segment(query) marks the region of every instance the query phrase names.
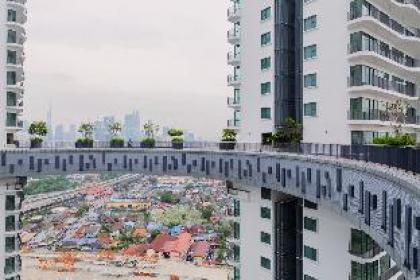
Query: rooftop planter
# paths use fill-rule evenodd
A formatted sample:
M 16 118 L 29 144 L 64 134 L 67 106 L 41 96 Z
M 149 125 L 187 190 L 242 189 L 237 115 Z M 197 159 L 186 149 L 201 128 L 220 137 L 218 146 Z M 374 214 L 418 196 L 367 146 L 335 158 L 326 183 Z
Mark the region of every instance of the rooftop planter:
M 143 148 L 153 148 L 155 147 L 155 143 L 156 143 L 155 139 L 150 137 L 146 137 L 141 140 L 140 147 Z
M 124 146 L 124 138 L 120 136 L 120 132 L 122 131 L 122 127 L 121 123 L 117 122 L 113 122 L 109 127 L 109 130 L 112 136 L 111 140 L 110 141 L 110 147 L 113 148 L 123 148 Z
M 92 123 L 82 123 L 79 128 L 78 132 L 82 134 L 82 135 L 83 136 L 76 140 L 75 147 L 78 148 L 93 148 L 93 142 L 94 142 L 93 138 L 94 124 Z
M 42 121 L 38 121 L 31 123 L 31 124 L 28 130 L 28 131 L 31 136 L 30 143 L 30 148 L 42 148 L 43 138 L 47 135 L 48 131 L 48 130 L 46 122 Z
M 224 129 L 222 132 L 222 136 L 221 141 L 219 144 L 219 148 L 222 150 L 234 150 L 236 145 L 236 139 L 237 133 L 235 130 L 231 129 Z
M 172 138 L 171 140 L 173 149 L 183 149 L 183 142 L 184 144 L 183 137 L 183 130 L 173 128 L 168 131 L 168 135 Z

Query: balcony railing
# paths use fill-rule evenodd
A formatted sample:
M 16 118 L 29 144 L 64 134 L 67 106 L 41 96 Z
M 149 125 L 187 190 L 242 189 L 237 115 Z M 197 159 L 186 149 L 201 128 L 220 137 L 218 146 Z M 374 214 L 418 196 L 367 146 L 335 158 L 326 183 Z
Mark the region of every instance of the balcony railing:
M 420 30 L 416 28 L 409 28 L 405 27 L 372 5 L 372 8 L 368 11 L 360 6 L 352 5 L 351 10 L 348 16 L 348 20 L 354 20 L 365 16 L 373 18 L 403 36 L 410 37 L 415 37 L 420 38 Z M 351 2 L 354 3 L 356 2 Z
M 231 74 L 227 76 L 227 81 L 228 85 L 232 85 L 240 83 L 241 80 L 239 75 Z
M 228 97 L 227 100 L 227 105 L 230 106 L 239 106 L 240 104 L 240 98 Z
M 241 121 L 240 120 L 230 119 L 232 120 L 228 120 L 227 123 L 227 127 L 230 128 L 238 128 L 240 125 Z
M 232 51 L 227 54 L 227 60 L 229 64 L 233 64 L 239 62 L 240 57 L 240 53 L 236 53 Z
M 416 95 L 416 88 L 414 84 L 404 84 L 384 78 L 376 76 L 373 76 L 369 82 L 357 81 L 354 79 L 350 79 L 350 87 L 365 86 L 372 86 L 391 91 L 406 95 L 410 97 L 415 97 Z
M 227 14 L 228 20 L 232 21 L 236 21 L 240 16 L 240 8 L 238 4 L 235 4 L 229 8 L 227 12 Z
M 390 115 L 387 111 L 376 109 L 372 109 L 370 110 L 360 111 L 352 110 L 348 111 L 348 119 L 351 120 L 357 120 L 370 121 L 368 120 L 376 121 L 380 121 L 387 122 L 392 121 Z M 404 124 L 409 124 L 420 125 L 420 116 L 407 115 L 404 120 Z
M 395 0 L 398 2 L 402 4 L 409 4 L 414 5 L 420 12 L 420 1 L 418 0 Z
M 227 33 L 227 35 L 228 41 L 232 43 L 238 41 L 240 38 L 240 30 L 237 28 L 232 28 L 234 29 L 230 29 Z

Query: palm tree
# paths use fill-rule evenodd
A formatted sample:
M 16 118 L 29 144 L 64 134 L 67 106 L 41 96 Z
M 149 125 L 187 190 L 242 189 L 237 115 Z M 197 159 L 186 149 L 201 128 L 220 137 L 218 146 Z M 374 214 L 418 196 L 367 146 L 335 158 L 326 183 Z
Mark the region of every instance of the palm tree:
M 122 130 L 122 126 L 120 122 L 115 122 L 110 125 L 109 126 L 109 130 L 110 132 L 114 137 L 118 135 Z
M 150 120 L 143 126 L 146 136 L 150 138 L 154 138 L 156 134 L 159 130 L 159 125 L 155 124 Z

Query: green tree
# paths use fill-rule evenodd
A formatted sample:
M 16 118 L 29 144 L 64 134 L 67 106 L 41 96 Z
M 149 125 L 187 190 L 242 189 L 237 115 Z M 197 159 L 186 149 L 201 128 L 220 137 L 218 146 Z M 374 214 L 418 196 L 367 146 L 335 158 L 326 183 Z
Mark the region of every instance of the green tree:
M 203 219 L 207 221 L 210 221 L 210 219 L 213 215 L 215 211 L 214 207 L 210 205 L 208 206 L 206 206 L 201 209 L 201 214 Z
M 278 128 L 276 132 L 273 136 L 273 139 L 274 143 L 289 144 L 299 144 L 301 141 L 303 136 L 302 132 L 303 126 L 295 120 L 291 118 L 287 118 L 282 124 L 280 128 Z
M 177 202 L 178 200 L 176 196 L 170 191 L 164 191 L 160 196 L 160 200 L 161 202 L 173 204 Z

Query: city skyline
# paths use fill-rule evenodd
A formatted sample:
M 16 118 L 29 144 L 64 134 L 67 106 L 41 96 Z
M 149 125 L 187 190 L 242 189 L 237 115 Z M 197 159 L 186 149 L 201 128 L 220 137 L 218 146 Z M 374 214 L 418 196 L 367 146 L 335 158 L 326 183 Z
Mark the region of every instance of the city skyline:
M 219 137 L 220 131 L 226 124 L 228 111 L 225 105 L 229 90 L 226 84 L 225 75 L 228 71 L 226 64 L 226 24 L 225 17 L 228 3 L 209 1 L 197 3 L 189 0 L 178 3 L 155 4 L 154 8 L 164 12 L 158 19 L 143 8 L 149 5 L 140 1 L 127 1 L 116 3 L 109 3 L 95 0 L 88 3 L 78 0 L 73 2 L 61 1 L 48 1 L 27 3 L 27 7 L 31 11 L 26 24 L 27 32 L 25 71 L 26 84 L 25 107 L 24 118 L 29 121 L 45 119 L 45 113 L 50 103 L 55 109 L 55 119 L 61 123 L 79 123 L 83 121 L 92 121 L 102 115 L 114 115 L 120 119 L 134 108 L 139 110 L 147 118 L 171 127 L 181 127 L 213 140 Z M 206 10 L 208 16 L 202 18 L 195 10 Z M 197 119 L 206 119 L 206 126 L 202 125 Z M 80 17 L 80 21 L 74 22 L 74 17 Z M 128 5 L 132 8 L 128 10 L 123 8 Z M 69 57 L 64 53 L 73 53 Z

